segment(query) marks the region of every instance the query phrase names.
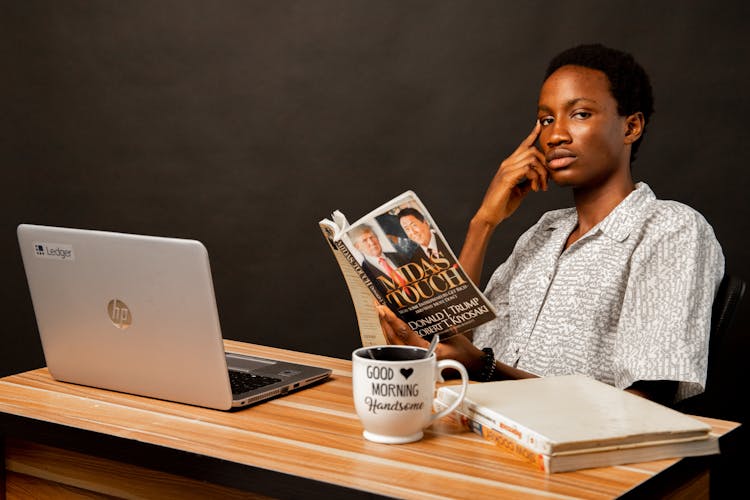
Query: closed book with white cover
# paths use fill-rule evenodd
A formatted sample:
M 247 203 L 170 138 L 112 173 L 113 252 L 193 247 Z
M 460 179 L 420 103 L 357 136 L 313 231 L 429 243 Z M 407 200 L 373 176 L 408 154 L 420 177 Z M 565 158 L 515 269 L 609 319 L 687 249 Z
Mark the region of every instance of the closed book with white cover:
M 650 446 L 662 446 L 664 453 L 644 453 L 639 455 L 650 459 L 719 453 L 717 439 L 709 440 L 711 427 L 707 424 L 670 408 L 582 375 L 570 375 L 470 384 L 465 399 L 457 409 L 458 414 L 496 432 L 521 445 L 529 451 L 549 456 L 604 452 Z M 444 386 L 438 390 L 438 400 L 449 404 L 456 396 L 458 387 Z M 702 445 L 678 444 L 709 439 Z M 611 465 L 618 460 L 616 455 L 601 465 Z M 639 456 L 631 451 L 630 456 Z

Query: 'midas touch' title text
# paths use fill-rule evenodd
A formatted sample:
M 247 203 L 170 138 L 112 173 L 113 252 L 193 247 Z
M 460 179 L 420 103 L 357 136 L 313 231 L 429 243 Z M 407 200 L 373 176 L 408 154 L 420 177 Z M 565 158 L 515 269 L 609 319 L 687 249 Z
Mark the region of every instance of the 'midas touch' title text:
M 422 259 L 420 264 L 411 262 L 398 268 L 397 272 L 407 283 L 402 286 L 389 277 L 377 277 L 387 291 L 386 303 L 399 309 L 408 305 L 415 304 L 423 300 L 431 298 L 437 294 L 443 293 L 466 283 L 466 278 L 460 274 L 457 266 L 452 266 L 449 260 L 443 257 L 430 260 Z

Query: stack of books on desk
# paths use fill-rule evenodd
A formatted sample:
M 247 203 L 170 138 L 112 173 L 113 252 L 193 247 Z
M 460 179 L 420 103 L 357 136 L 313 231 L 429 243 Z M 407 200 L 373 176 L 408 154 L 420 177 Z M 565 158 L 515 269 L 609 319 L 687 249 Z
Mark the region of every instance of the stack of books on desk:
M 465 398 L 454 413 L 454 418 L 466 427 L 503 448 L 527 458 L 541 470 L 550 473 L 663 459 L 716 454 L 719 450 L 718 438 L 710 434 L 711 427 L 705 423 L 667 407 L 581 375 L 562 376 L 470 384 Z M 436 407 L 452 403 L 460 390 L 458 386 L 439 387 Z

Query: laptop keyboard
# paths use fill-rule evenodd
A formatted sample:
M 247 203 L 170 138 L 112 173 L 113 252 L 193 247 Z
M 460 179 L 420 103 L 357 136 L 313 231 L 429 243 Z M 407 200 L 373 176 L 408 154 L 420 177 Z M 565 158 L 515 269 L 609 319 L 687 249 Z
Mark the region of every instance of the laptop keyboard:
M 259 388 L 273 384 L 281 381 L 281 379 L 270 377 L 266 377 L 245 372 L 230 370 L 229 375 L 232 392 L 234 394 L 240 394 Z

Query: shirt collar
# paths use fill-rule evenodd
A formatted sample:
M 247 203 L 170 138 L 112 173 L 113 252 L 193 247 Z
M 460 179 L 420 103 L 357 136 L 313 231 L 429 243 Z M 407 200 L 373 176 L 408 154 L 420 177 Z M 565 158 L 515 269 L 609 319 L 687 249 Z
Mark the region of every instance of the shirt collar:
M 603 220 L 598 225 L 602 233 L 610 237 L 616 241 L 621 242 L 628 238 L 637 223 L 638 225 L 642 219 L 640 216 L 644 208 L 650 201 L 655 200 L 655 195 L 648 185 L 642 182 L 636 184 L 634 190 Z
M 633 230 L 635 224 L 641 219 L 640 214 L 648 202 L 656 198 L 653 192 L 645 182 L 640 182 L 635 185 L 635 189 L 612 210 L 606 217 L 590 230 L 588 234 L 592 235 L 600 232 L 618 242 L 625 241 Z M 544 221 L 543 230 L 555 230 L 560 229 L 569 234 L 577 223 L 577 213 L 574 207 L 555 211 L 553 216 Z
M 433 250 L 437 250 L 437 244 L 435 236 L 435 233 L 431 231 L 431 236 L 430 240 L 427 245 L 422 247 L 424 249 L 422 250 L 427 250 L 431 249 Z
M 380 258 L 386 259 L 384 260 L 390 264 L 392 263 L 385 253 L 384 251 L 379 257 L 375 257 L 365 254 L 364 255 L 366 260 L 372 264 L 381 267 L 380 262 Z

